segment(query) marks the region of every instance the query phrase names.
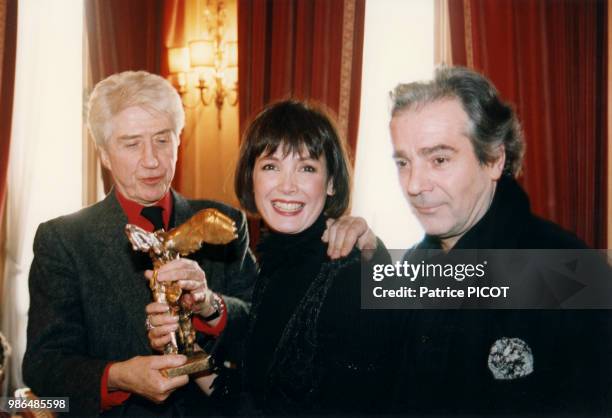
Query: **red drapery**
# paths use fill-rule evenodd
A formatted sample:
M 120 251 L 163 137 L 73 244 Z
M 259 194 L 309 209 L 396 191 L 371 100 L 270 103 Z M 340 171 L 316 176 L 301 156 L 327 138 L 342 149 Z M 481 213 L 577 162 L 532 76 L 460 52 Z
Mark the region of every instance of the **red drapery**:
M 160 59 L 160 69 L 159 74 L 165 77 L 170 75 L 168 59 L 168 48 L 184 46 L 186 37 L 186 21 L 187 17 L 185 0 L 164 0 L 162 12 L 162 25 L 161 32 L 162 36 L 159 47 Z M 174 189 L 181 191 L 182 179 L 182 164 L 184 152 L 184 145 L 178 148 L 178 156 L 174 178 L 172 184 Z M 188 120 L 188 116 L 186 113 L 186 124 Z M 184 135 L 181 139 L 185 140 Z
M 243 132 L 251 118 L 267 104 L 284 98 L 309 99 L 323 104 L 336 115 L 340 132 L 346 139 L 353 156 L 356 148 L 359 118 L 365 6 L 365 0 L 238 0 L 240 131 Z M 256 221 L 251 223 L 251 240 L 254 245 L 257 241 L 259 232 Z
M 504 98 L 514 104 L 525 131 L 527 149 L 523 173 L 521 180 L 529 194 L 534 212 L 559 224 L 575 233 L 594 248 L 607 248 L 607 220 L 606 207 L 608 187 L 607 171 L 607 2 L 591 0 L 578 1 L 572 0 L 543 1 L 537 0 L 449 0 L 453 62 L 457 65 L 466 65 L 482 72 L 493 81 Z
M 3 234 L 2 228 L 4 216 L 4 211 L 7 187 L 7 180 L 12 119 L 13 97 L 15 73 L 16 46 L 17 28 L 17 0 L 3 0 L 0 4 L 0 109 L 2 109 L 0 116 L 0 238 Z
M 346 137 L 351 149 L 355 151 L 359 113 L 365 5 L 365 0 L 239 0 L 238 7 L 240 123 L 242 133 L 248 122 L 264 105 L 283 98 L 312 99 L 324 104 L 337 115 L 339 128 Z
M 114 73 L 129 70 L 144 70 L 154 73 L 159 73 L 161 64 L 162 24 L 163 0 L 86 0 L 85 5 L 86 25 L 91 73 L 92 86 L 106 77 Z M 112 182 L 109 173 L 103 170 L 103 176 L 105 192 L 109 192 Z

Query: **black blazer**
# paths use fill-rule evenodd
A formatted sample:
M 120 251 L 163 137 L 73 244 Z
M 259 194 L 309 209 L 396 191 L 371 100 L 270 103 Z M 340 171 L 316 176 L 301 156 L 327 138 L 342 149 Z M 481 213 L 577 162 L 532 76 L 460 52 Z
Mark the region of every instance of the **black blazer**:
M 456 414 L 490 416 L 510 415 L 515 416 L 609 416 L 612 411 L 612 311 L 593 309 L 507 310 L 405 310 L 403 328 L 404 352 L 395 401 L 398 412 L 418 415 L 433 414 L 444 416 Z M 498 184 L 492 204 L 481 220 L 461 237 L 452 249 L 587 249 L 586 244 L 557 225 L 534 216 L 531 212 L 528 197 L 516 181 L 509 177 L 503 177 Z M 488 365 L 489 353 L 494 343 L 504 337 L 520 339 L 530 347 L 533 357 L 533 372 L 525 376 L 508 380 L 495 379 Z M 416 247 L 420 250 L 440 248 L 436 238 L 427 236 Z M 408 261 L 414 254 L 409 251 L 405 256 Z
M 142 271 L 151 267 L 148 255 L 134 252 L 124 233 L 127 218 L 112 191 L 103 201 L 70 215 L 57 218 L 40 225 L 34 241 L 34 255 L 29 278 L 30 296 L 31 300 L 27 333 L 27 347 L 23 363 L 24 380 L 38 396 L 70 396 L 70 412 L 79 415 L 98 415 L 100 406 L 100 384 L 104 369 L 109 362 L 126 360 L 135 356 L 152 354 L 146 335 L 144 307 L 153 299 Z M 173 191 L 174 204 L 173 225 L 180 225 L 196 212 L 205 208 L 216 208 L 236 221 L 239 238 L 227 246 L 205 246 L 189 258 L 197 260 L 206 273 L 209 287 L 223 295 L 229 313 L 227 333 L 231 335 L 233 326 L 246 319 L 257 266 L 248 248 L 248 234 L 244 213 L 218 202 L 203 200 L 187 200 Z M 167 402 L 161 406 L 155 405 L 133 394 L 124 406 L 112 409 L 111 413 L 129 413 L 130 404 L 142 404 L 137 414 L 168 414 L 172 406 Z

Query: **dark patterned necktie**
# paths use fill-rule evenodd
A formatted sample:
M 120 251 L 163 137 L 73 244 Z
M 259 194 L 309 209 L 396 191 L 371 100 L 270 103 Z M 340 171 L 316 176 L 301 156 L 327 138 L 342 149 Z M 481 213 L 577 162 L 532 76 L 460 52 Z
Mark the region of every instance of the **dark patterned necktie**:
M 158 206 L 151 206 L 145 207 L 141 210 L 141 215 L 151 222 L 154 227 L 154 231 L 165 228 L 164 227 L 162 213 L 162 208 Z

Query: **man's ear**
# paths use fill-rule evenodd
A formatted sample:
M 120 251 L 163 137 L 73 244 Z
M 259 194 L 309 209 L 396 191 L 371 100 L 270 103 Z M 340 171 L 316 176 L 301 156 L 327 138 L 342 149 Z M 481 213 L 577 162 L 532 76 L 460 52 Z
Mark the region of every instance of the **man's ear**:
M 491 179 L 495 181 L 499 180 L 499 179 L 503 173 L 506 158 L 505 147 L 502 143 L 496 149 L 497 156 L 495 160 L 489 163 Z
M 326 192 L 328 196 L 333 196 L 335 193 L 335 191 L 333 183 L 333 178 L 330 178 L 328 181 L 327 190 Z

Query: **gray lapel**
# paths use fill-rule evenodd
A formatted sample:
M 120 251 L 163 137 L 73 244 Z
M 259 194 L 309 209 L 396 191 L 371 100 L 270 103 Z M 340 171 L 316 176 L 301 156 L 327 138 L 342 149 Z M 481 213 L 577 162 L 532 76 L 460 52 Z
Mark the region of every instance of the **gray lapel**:
M 139 252 L 134 252 L 124 232 L 125 225 L 129 222 L 115 195 L 113 190 L 101 203 L 96 218 L 91 220 L 91 229 L 97 243 L 96 247 L 98 251 L 100 275 L 99 280 L 104 280 L 109 292 L 113 296 L 112 300 L 120 310 L 124 322 L 117 325 L 128 330 L 127 332 L 138 336 L 138 344 L 133 349 L 144 354 L 150 352 L 145 326 L 145 306 L 153 300 L 144 275 L 144 268 L 151 268 L 151 263 L 147 255 Z M 185 222 L 193 213 L 188 201 L 177 193 L 172 191 L 174 199 L 174 224 L 179 225 Z
M 182 196 L 178 193 L 173 190 L 172 189 L 172 193 L 174 198 L 174 227 L 179 226 L 188 220 L 193 214 L 193 210 L 190 205 L 188 201 Z
M 95 228 L 98 232 L 97 237 L 100 243 L 100 268 L 102 272 L 100 280 L 105 280 L 109 289 L 114 295 L 118 305 L 124 315 L 125 323 L 116 325 L 131 329 L 132 334 L 137 335 L 140 341 L 139 351 L 150 352 L 150 350 L 145 328 L 145 306 L 153 299 L 144 276 L 144 268 L 151 268 L 151 264 L 148 260 L 148 255 L 134 252 L 124 232 L 125 225 L 129 222 L 115 196 L 113 191 L 102 201 L 100 219 L 95 220 Z

